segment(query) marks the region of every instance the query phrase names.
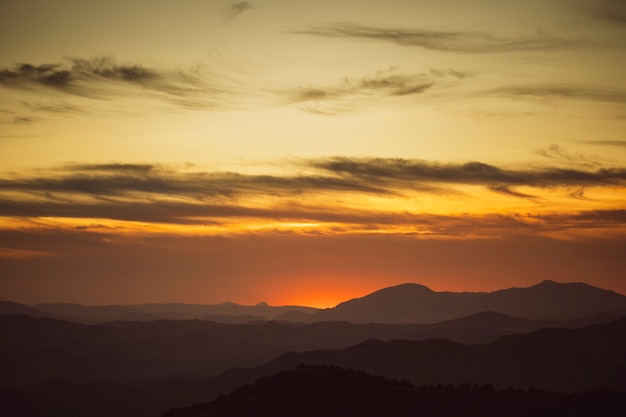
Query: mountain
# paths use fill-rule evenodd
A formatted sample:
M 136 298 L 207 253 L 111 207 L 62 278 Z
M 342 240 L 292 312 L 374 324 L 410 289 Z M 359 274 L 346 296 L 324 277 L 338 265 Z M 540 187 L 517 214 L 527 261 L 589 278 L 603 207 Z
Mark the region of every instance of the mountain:
M 94 324 L 118 321 L 187 320 L 197 319 L 236 324 L 257 321 L 277 320 L 307 323 L 330 321 L 347 321 L 353 323 L 435 323 L 490 311 L 524 319 L 561 321 L 584 318 L 598 314 L 605 314 L 614 317 L 626 314 L 626 296 L 582 283 L 558 283 L 549 280 L 527 288 L 511 288 L 493 292 L 436 292 L 423 285 L 410 283 L 382 289 L 368 295 L 343 302 L 332 308 L 322 310 L 303 306 L 270 306 L 263 302 L 253 306 L 246 306 L 228 302 L 214 305 L 190 304 L 180 303 L 92 306 L 64 303 L 40 304 L 28 306 L 10 302 L 0 302 L 0 315 L 15 314 L 25 314 L 35 317 L 47 317 L 87 324 Z
M 287 313 L 297 312 L 303 314 L 307 317 L 317 311 L 316 308 L 301 306 L 270 306 L 265 303 L 260 303 L 254 306 L 247 306 L 226 302 L 215 305 L 174 303 L 156 304 L 121 305 L 90 306 L 68 303 L 57 303 L 37 304 L 27 308 L 34 308 L 47 314 L 47 316 L 87 324 L 93 324 L 124 320 L 139 320 L 143 321 L 160 320 L 186 320 L 199 319 L 230 323 L 240 323 L 253 320 L 272 320 L 277 316 Z M 28 312 L 17 312 L 8 314 L 28 314 Z
M 339 417 L 350 416 L 373 417 L 400 416 L 443 417 L 454 416 L 549 416 L 558 415 L 571 417 L 584 416 L 622 416 L 626 409 L 626 397 L 614 391 L 604 389 L 581 393 L 567 394 L 534 389 L 527 391 L 511 390 L 495 391 L 491 385 L 467 384 L 458 386 L 424 385 L 417 387 L 405 381 L 392 380 L 360 371 L 324 365 L 313 366 L 301 365 L 295 369 L 260 378 L 253 384 L 240 387 L 227 396 L 223 396 L 213 401 L 170 410 L 162 417 L 197 417 L 201 416 L 224 417 L 229 416 L 246 417 L 269 416 L 312 416 Z
M 545 329 L 493 339 L 489 332 L 518 331 L 547 323 L 512 318 L 498 313 L 487 312 L 455 320 L 428 325 L 410 324 L 352 324 L 345 322 L 329 322 L 305 324 L 267 322 L 232 325 L 194 320 L 185 321 L 117 322 L 101 325 L 85 325 L 43 318 L 37 319 L 26 316 L 0 316 L 0 386 L 0 397 L 23 410 L 31 405 L 37 409 L 57 410 L 59 415 L 118 417 L 123 416 L 145 417 L 157 415 L 170 408 L 208 401 L 261 377 L 297 367 L 301 363 L 337 365 L 397 379 L 405 379 L 416 385 L 433 384 L 492 383 L 499 389 L 511 386 L 519 388 L 536 387 L 561 391 L 574 391 L 609 386 L 626 392 L 626 318 L 609 323 L 576 329 Z M 491 337 L 488 344 L 465 344 L 439 339 L 420 340 L 430 335 L 447 331 L 462 338 L 476 333 Z M 413 336 L 415 340 L 395 340 Z M 608 316 L 598 316 L 597 320 L 606 320 Z M 369 335 L 383 340 L 366 339 Z M 576 322 L 564 322 L 568 327 Z
M 17 303 L 9 301 L 0 301 L 0 316 L 5 315 L 18 315 L 22 314 L 31 316 L 32 317 L 50 317 L 51 314 L 38 309 L 27 306 Z
M 504 336 L 490 343 L 482 345 L 466 345 L 441 339 L 431 339 L 422 341 L 395 340 L 386 342 L 371 339 L 346 349 L 334 350 L 319 350 L 300 353 L 290 352 L 255 370 L 256 374 L 252 378 L 294 368 L 300 363 L 333 365 L 361 370 L 389 378 L 405 379 L 415 384 L 443 383 L 448 384 L 479 383 L 489 383 L 499 388 L 515 387 L 520 388 L 536 387 L 544 389 L 568 392 L 578 391 L 606 386 L 626 392 L 626 317 L 613 322 L 576 329 L 542 329 L 526 334 Z M 241 379 L 232 383 L 240 385 Z
M 607 315 L 599 315 L 580 321 L 561 322 L 520 319 L 493 312 L 482 312 L 471 316 L 430 324 L 400 324 L 329 322 L 300 323 L 264 321 L 239 324 L 229 324 L 198 320 L 121 321 L 94 325 L 88 325 L 45 318 L 34 318 L 24 315 L 0 316 L 0 334 L 4 335 L 0 342 L 0 386 L 40 383 L 59 377 L 78 382 L 100 379 L 120 382 L 148 378 L 213 376 L 230 368 L 253 366 L 268 361 L 285 352 L 345 348 L 372 338 L 384 341 L 399 339 L 418 341 L 433 338 L 440 338 L 461 343 L 488 343 L 503 335 L 525 333 L 544 327 L 573 327 L 595 323 L 606 323 L 614 317 Z
M 480 292 L 474 293 L 436 292 L 423 285 L 415 284 L 405 284 L 382 289 L 366 296 L 341 303 L 333 308 L 317 311 L 312 320 L 343 320 L 355 323 L 431 323 L 458 318 L 486 311 L 491 311 L 525 319 L 546 320 L 565 320 L 585 317 L 600 313 L 621 315 L 626 313 L 626 296 L 582 283 L 558 283 L 548 280 L 529 288 L 512 288 L 488 293 Z
M 0 316 L 0 334 L 4 335 L 0 343 L 0 386 L 40 383 L 59 377 L 78 382 L 100 379 L 122 381 L 176 375 L 180 377 L 215 375 L 232 367 L 242 367 L 260 364 L 290 350 L 297 351 L 344 348 L 371 338 L 383 340 L 401 339 L 416 340 L 439 337 L 466 343 L 486 343 L 502 335 L 532 331 L 552 323 L 528 321 L 488 312 L 465 318 L 427 325 L 415 324 L 353 324 L 346 322 L 319 322 L 307 324 L 297 324 L 286 322 L 254 322 L 232 325 L 199 320 L 124 321 L 93 325 L 88 325 L 45 318 L 34 318 L 24 315 Z

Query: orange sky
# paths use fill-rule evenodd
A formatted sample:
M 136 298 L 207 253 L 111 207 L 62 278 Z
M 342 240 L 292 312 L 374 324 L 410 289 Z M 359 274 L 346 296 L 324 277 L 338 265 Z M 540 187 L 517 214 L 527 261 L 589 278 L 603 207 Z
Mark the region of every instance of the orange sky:
M 74 302 L 94 304 L 155 302 L 308 304 L 323 307 L 401 282 L 418 282 L 440 291 L 490 291 L 513 286 L 528 286 L 543 280 L 582 281 L 626 294 L 626 96 L 626 9 L 620 1 L 558 0 L 548 2 L 431 0 L 355 1 L 188 1 L 183 5 L 163 0 L 114 0 L 104 3 L 34 0 L 6 5 L 0 18 L 0 299 L 22 302 Z

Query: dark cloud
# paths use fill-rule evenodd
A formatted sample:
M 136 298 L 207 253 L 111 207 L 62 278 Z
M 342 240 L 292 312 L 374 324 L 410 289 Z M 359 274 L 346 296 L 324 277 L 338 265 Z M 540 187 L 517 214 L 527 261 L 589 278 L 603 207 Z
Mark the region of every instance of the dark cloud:
M 244 12 L 254 7 L 254 6 L 251 2 L 245 1 L 241 1 L 243 2 L 239 2 L 232 4 L 228 10 L 228 19 L 232 19 L 240 15 Z
M 117 65 L 110 57 L 100 57 L 89 60 L 83 59 L 70 59 L 71 66 L 60 64 L 43 64 L 38 66 L 26 63 L 20 64 L 11 69 L 6 68 L 0 71 L 0 82 L 9 86 L 18 86 L 30 83 L 37 83 L 61 89 L 72 90 L 79 81 L 90 79 L 95 79 L 141 83 L 158 77 L 156 72 L 140 66 Z
M 16 124 L 30 124 L 35 122 L 36 121 L 34 118 L 25 116 L 17 116 L 13 118 L 13 123 Z
M 57 98 L 46 102 L 23 102 L 22 104 L 27 108 L 32 111 L 36 112 L 57 113 L 68 113 L 73 114 L 86 112 L 86 110 L 82 107 Z
M 614 103 L 621 103 L 626 104 L 626 90 L 570 85 L 531 85 L 529 86 L 508 86 L 499 88 L 491 91 L 492 94 L 519 97 L 554 98 L 564 98 Z
M 584 10 L 590 15 L 597 18 L 610 22 L 622 25 L 626 25 L 626 3 L 622 0 L 594 0 L 585 5 Z
M 300 206 L 292 201 L 294 196 L 367 193 L 384 196 L 400 196 L 414 191 L 441 194 L 459 194 L 454 188 L 461 185 L 477 185 L 494 192 L 518 198 L 537 199 L 534 195 L 519 191 L 518 187 L 542 188 L 561 187 L 572 189 L 572 198 L 583 198 L 584 188 L 593 186 L 626 187 L 626 168 L 581 169 L 552 167 L 519 169 L 506 169 L 484 163 L 442 164 L 419 160 L 371 158 L 326 158 L 296 162 L 310 173 L 291 176 L 250 175 L 228 172 L 190 172 L 154 164 L 76 164 L 57 169 L 18 174 L 0 179 L 0 215 L 22 217 L 76 217 L 175 223 L 207 223 L 207 218 L 246 217 L 372 224 L 383 223 L 410 223 L 418 220 L 407 214 L 354 212 L 339 208 Z M 245 206 L 259 197 L 277 197 L 270 208 Z M 428 220 L 422 216 L 420 222 Z
M 321 86 L 299 88 L 290 94 L 290 101 L 296 103 L 312 102 L 316 104 L 304 107 L 303 110 L 321 114 L 335 114 L 343 112 L 352 107 L 357 106 L 371 97 L 397 97 L 422 94 L 431 88 L 435 83 L 432 78 L 425 74 L 416 74 L 412 75 L 399 73 L 397 68 L 391 66 L 389 69 L 377 72 L 373 75 L 352 79 L 346 77 L 340 82 L 333 86 L 319 87 Z
M 554 167 L 525 169 L 505 169 L 479 162 L 472 162 L 461 164 L 441 164 L 418 160 L 371 158 L 328 158 L 308 162 L 314 168 L 346 178 L 352 178 L 370 182 L 402 185 L 406 187 L 412 184 L 468 184 L 488 186 L 501 191 L 506 187 L 525 186 L 537 187 L 623 185 L 626 181 L 626 168 L 606 168 L 594 170 L 586 170 Z
M 561 162 L 571 166 L 592 168 L 602 165 L 598 162 L 590 160 L 581 154 L 572 154 L 559 145 L 554 144 L 544 149 L 540 149 L 535 153 L 556 162 Z
M 346 22 L 342 22 L 293 32 L 293 33 L 314 35 L 338 38 L 350 38 L 386 41 L 405 46 L 413 46 L 428 49 L 447 52 L 456 52 L 479 53 L 536 50 L 549 50 L 578 45 L 580 41 L 557 38 L 542 32 L 518 37 L 501 37 L 485 32 L 434 31 L 415 29 L 393 29 L 362 25 Z
M 594 145 L 607 146 L 626 147 L 626 140 L 596 140 L 594 141 L 583 141 L 583 143 Z
M 506 195 L 534 200 L 537 200 L 537 197 L 532 195 L 513 190 L 509 186 L 503 185 L 492 185 L 487 187 L 488 189 L 495 192 Z
M 283 177 L 267 175 L 246 175 L 229 172 L 180 172 L 157 165 L 145 164 L 104 164 L 102 165 L 72 165 L 62 170 L 60 174 L 6 179 L 0 179 L 0 191 L 17 191 L 31 193 L 79 193 L 88 195 L 109 197 L 132 196 L 136 193 L 145 193 L 154 195 L 177 196 L 199 199 L 217 197 L 232 197 L 244 194 L 257 194 L 280 195 L 300 193 L 342 191 L 380 193 L 387 193 L 386 188 L 329 175 L 318 175 Z
M 95 203 L 51 201 L 28 201 L 0 200 L 0 215 L 9 217 L 32 218 L 48 217 L 63 218 L 104 219 L 180 225 L 227 225 L 235 219 L 263 219 L 267 221 L 333 223 L 333 231 L 339 233 L 346 232 L 375 233 L 379 230 L 387 229 L 399 234 L 460 238 L 467 237 L 496 237 L 502 234 L 519 235 L 595 229 L 626 229 L 626 210 L 601 210 L 583 211 L 572 214 L 544 215 L 497 214 L 477 215 L 454 215 L 416 214 L 404 212 L 382 212 L 350 209 L 342 207 L 288 204 L 279 204 L 264 208 L 250 207 L 240 204 L 212 204 L 183 201 L 177 202 L 160 200 L 139 202 L 120 200 L 106 200 Z M 112 227 L 95 224 L 79 226 L 80 230 L 108 229 Z
M 67 59 L 65 63 L 35 65 L 27 63 L 19 64 L 11 68 L 0 69 L 0 84 L 6 87 L 23 89 L 48 88 L 70 95 L 98 98 L 107 98 L 127 94 L 129 88 L 136 88 L 135 93 L 169 101 L 187 107 L 200 107 L 204 108 L 214 106 L 219 97 L 227 91 L 208 82 L 207 77 L 201 69 L 183 70 L 166 70 L 146 67 L 141 65 L 129 65 L 119 64 L 110 57 L 98 57 L 90 59 Z M 60 100 L 58 102 L 27 104 L 35 110 L 54 112 L 70 112 L 81 111 L 79 107 Z

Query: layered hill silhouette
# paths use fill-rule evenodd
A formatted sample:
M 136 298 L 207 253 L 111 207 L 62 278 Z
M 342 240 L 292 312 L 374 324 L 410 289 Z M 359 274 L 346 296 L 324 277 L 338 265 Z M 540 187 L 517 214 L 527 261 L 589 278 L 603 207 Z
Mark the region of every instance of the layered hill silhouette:
M 405 380 L 414 385 L 439 386 L 490 385 L 500 391 L 510 388 L 527 390 L 531 388 L 569 393 L 600 389 L 606 387 L 619 393 L 621 399 L 626 395 L 626 317 L 609 323 L 574 329 L 542 329 L 526 334 L 504 336 L 490 343 L 481 345 L 462 344 L 441 339 L 430 339 L 422 341 L 394 340 L 387 342 L 371 339 L 345 349 L 326 349 L 303 352 L 288 352 L 258 367 L 233 369 L 211 378 L 171 379 L 139 384 L 123 384 L 95 381 L 79 383 L 60 378 L 46 383 L 0 390 L 0 396 L 34 410 L 60 410 L 58 414 L 87 416 L 96 409 L 99 416 L 149 416 L 176 407 L 209 401 L 260 378 L 295 369 L 302 363 L 349 368 L 392 379 Z M 125 408 L 118 404 L 129 404 Z
M 29 306 L 0 301 L 0 415 L 3 403 L 16 406 L 8 414 L 39 417 L 46 415 L 149 417 L 160 414 L 171 408 L 206 402 L 262 377 L 295 369 L 300 363 L 348 368 L 420 385 L 492 384 L 496 390 L 536 388 L 570 393 L 607 387 L 626 394 L 626 296 L 580 283 L 561 284 L 547 280 L 530 288 L 515 288 L 489 293 L 462 293 L 436 292 L 414 283 L 383 289 L 362 298 L 347 301 L 332 309 L 318 310 L 305 307 L 240 306 L 230 303 L 214 306 L 171 304 L 91 307 L 63 304 Z M 108 317 L 124 317 L 129 320 L 100 322 Z M 216 413 L 229 410 L 217 407 Z M 174 320 L 170 317 L 193 317 Z
M 228 302 L 214 305 L 190 304 L 181 303 L 93 306 L 63 303 L 39 304 L 29 306 L 0 300 L 0 315 L 26 314 L 35 317 L 47 317 L 87 324 L 93 324 L 117 321 L 191 320 L 196 319 L 234 324 L 270 320 L 300 322 L 346 321 L 354 323 L 434 323 L 488 311 L 531 320 L 565 320 L 585 318 L 595 314 L 606 314 L 617 316 L 626 315 L 626 296 L 582 283 L 558 283 L 547 280 L 528 288 L 512 288 L 491 292 L 436 292 L 421 284 L 408 283 L 382 289 L 365 296 L 343 302 L 334 307 L 322 310 L 304 306 L 270 306 L 263 302 L 251 307 Z
M 176 303 L 124 305 L 87 306 L 69 303 L 51 303 L 28 306 L 6 301 L 0 301 L 0 315 L 26 314 L 35 317 L 47 317 L 88 324 L 104 323 L 114 321 L 188 320 L 195 319 L 207 320 L 226 323 L 243 323 L 258 320 L 272 320 L 281 315 L 288 314 L 303 314 L 307 317 L 316 312 L 316 308 L 301 306 L 271 306 L 265 303 L 260 303 L 253 306 L 246 306 L 228 302 L 213 305 Z
M 231 368 L 254 366 L 270 360 L 285 352 L 345 348 L 368 339 L 389 340 L 397 339 L 416 340 L 443 338 L 462 343 L 487 343 L 503 335 L 529 332 L 543 327 L 577 327 L 579 322 L 534 321 L 515 318 L 497 313 L 485 312 L 467 317 L 433 324 L 353 324 L 346 322 L 322 322 L 303 324 L 284 322 L 258 322 L 234 325 L 198 320 L 121 321 L 95 325 L 88 325 L 45 318 L 34 318 L 26 315 L 0 316 L 0 333 L 4 337 L 0 344 L 0 386 L 42 383 L 55 378 L 63 378 L 77 382 L 96 380 L 124 381 L 173 376 L 181 377 L 212 376 Z M 610 321 L 611 316 L 594 316 L 586 320 L 595 323 Z
M 449 384 L 478 383 L 489 383 L 498 388 L 527 388 L 532 386 L 544 389 L 568 392 L 578 391 L 605 386 L 626 392 L 626 317 L 607 324 L 595 325 L 577 329 L 565 329 L 545 328 L 527 334 L 503 336 L 490 343 L 482 345 L 466 345 L 442 339 L 431 339 L 423 341 L 394 340 L 387 342 L 371 339 L 346 349 L 334 350 L 320 350 L 300 353 L 290 352 L 257 369 L 259 376 L 295 368 L 298 364 L 324 364 L 356 369 L 395 379 L 405 379 L 414 384 L 444 383 Z
M 465 384 L 457 386 L 433 384 L 414 386 L 406 381 L 392 380 L 360 371 L 324 365 L 313 366 L 301 365 L 295 369 L 260 378 L 253 384 L 240 387 L 227 396 L 223 396 L 213 401 L 188 407 L 169 410 L 163 417 L 191 417 L 210 416 L 214 417 L 299 416 L 323 416 L 330 417 L 359 416 L 363 417 L 412 416 L 435 417 L 460 416 L 569 416 L 622 416 L 626 408 L 626 397 L 612 390 L 602 389 L 572 394 L 559 393 L 536 389 L 495 391 L 491 385 Z
M 559 320 L 580 318 L 599 313 L 622 314 L 626 313 L 626 296 L 582 283 L 558 283 L 548 280 L 527 288 L 512 288 L 488 293 L 456 292 L 436 292 L 423 285 L 415 284 L 404 284 L 379 290 L 362 298 L 358 298 L 341 303 L 333 308 L 322 310 L 315 313 L 314 320 L 342 320 L 358 323 L 376 322 L 381 323 L 430 323 L 457 318 L 486 311 L 491 311 L 525 319 L 546 319 Z

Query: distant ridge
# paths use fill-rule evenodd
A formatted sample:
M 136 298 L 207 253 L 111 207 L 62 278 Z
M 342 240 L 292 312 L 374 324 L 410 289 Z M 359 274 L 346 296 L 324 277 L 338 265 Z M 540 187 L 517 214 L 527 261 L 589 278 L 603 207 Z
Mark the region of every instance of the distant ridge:
M 26 306 L 15 303 L 12 309 L 2 313 L 0 304 L 0 314 L 27 314 L 36 317 L 49 317 L 87 324 L 93 324 L 124 320 L 150 321 L 157 320 L 181 320 L 198 319 L 228 323 L 242 323 L 255 320 L 272 320 L 279 315 L 291 313 L 310 315 L 319 309 L 303 306 L 271 306 L 263 302 L 253 306 L 241 305 L 231 302 L 225 302 L 218 304 L 153 303 L 149 304 L 88 306 L 72 303 L 43 303 L 30 306 Z M 36 315 L 30 314 L 25 310 L 19 311 L 16 306 L 21 306 L 25 309 L 40 312 Z
M 533 286 L 522 288 L 511 288 L 490 292 L 437 292 L 421 284 L 407 283 L 381 289 L 362 297 L 345 301 L 332 308 L 322 310 L 303 306 L 271 306 L 264 302 L 251 306 L 241 305 L 230 302 L 212 305 L 175 303 L 124 305 L 86 306 L 68 303 L 51 303 L 28 306 L 8 301 L 0 301 L 0 315 L 25 314 L 35 317 L 46 317 L 88 324 L 93 324 L 117 321 L 189 320 L 198 319 L 231 324 L 274 320 L 306 323 L 330 321 L 345 321 L 353 323 L 372 323 L 395 324 L 411 323 L 428 324 L 452 320 L 484 312 L 498 313 L 522 319 L 559 321 L 580 320 L 597 315 L 612 317 L 626 315 L 626 296 L 609 290 L 602 289 L 580 282 L 562 283 L 546 280 Z
M 317 321 L 330 320 L 343 320 L 355 323 L 430 323 L 449 320 L 482 312 L 490 311 L 520 318 L 538 320 L 567 320 L 599 314 L 626 314 L 626 296 L 582 283 L 559 283 L 547 280 L 536 285 L 525 288 L 512 288 L 491 292 L 436 292 L 423 285 L 409 283 L 382 289 L 368 295 L 341 303 L 333 308 L 318 311 L 313 318 Z
M 565 392 L 574 392 L 606 386 L 626 393 L 626 316 L 613 322 L 574 329 L 544 328 L 527 334 L 507 335 L 485 345 L 467 345 L 441 339 L 430 339 L 421 341 L 395 340 L 384 342 L 373 338 L 345 349 L 335 350 L 319 350 L 299 353 L 289 352 L 266 364 L 251 371 L 247 381 L 265 375 L 293 368 L 302 363 L 314 365 L 332 365 L 359 370 L 400 380 L 405 379 L 414 384 L 442 384 L 489 383 L 502 390 L 509 387 L 522 388 L 534 387 Z M 246 381 L 240 379 L 233 383 L 233 387 Z

